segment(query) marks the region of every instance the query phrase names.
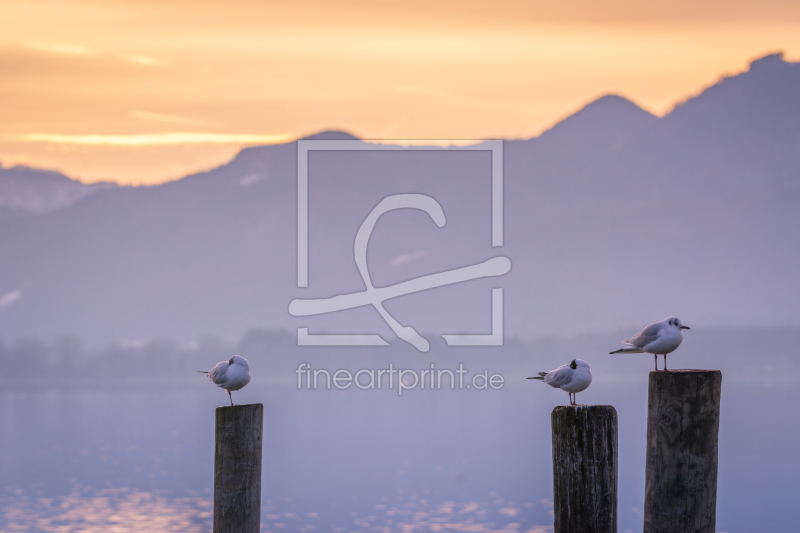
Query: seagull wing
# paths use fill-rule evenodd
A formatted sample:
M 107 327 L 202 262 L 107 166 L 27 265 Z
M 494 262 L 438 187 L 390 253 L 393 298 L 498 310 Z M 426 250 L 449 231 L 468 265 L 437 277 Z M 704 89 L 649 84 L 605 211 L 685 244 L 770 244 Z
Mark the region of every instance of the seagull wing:
M 548 373 L 544 378 L 544 382 L 555 388 L 561 388 L 562 386 L 567 384 L 571 381 L 574 370 L 569 367 L 569 365 L 562 365 L 562 366 L 553 371 Z
M 221 386 L 225 384 L 227 380 L 226 377 L 227 372 L 230 365 L 226 360 L 225 362 L 221 362 L 214 366 L 208 373 L 208 379 L 218 386 Z
M 663 325 L 659 323 L 655 323 L 648 326 L 638 333 L 628 341 L 623 341 L 624 343 L 629 344 L 636 348 L 641 349 L 659 338 L 663 330 Z

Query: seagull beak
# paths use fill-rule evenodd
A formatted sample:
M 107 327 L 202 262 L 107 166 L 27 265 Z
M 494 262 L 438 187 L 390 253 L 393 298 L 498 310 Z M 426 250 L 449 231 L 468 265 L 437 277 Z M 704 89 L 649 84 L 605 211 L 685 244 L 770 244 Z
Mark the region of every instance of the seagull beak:
M 686 329 L 684 330 L 688 330 L 692 329 L 686 326 L 681 326 L 680 328 L 681 330 Z

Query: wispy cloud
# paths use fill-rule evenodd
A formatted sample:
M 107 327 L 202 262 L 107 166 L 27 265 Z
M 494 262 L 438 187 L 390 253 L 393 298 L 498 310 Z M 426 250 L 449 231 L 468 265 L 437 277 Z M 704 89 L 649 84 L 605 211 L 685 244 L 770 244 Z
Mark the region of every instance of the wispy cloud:
M 7 307 L 12 304 L 16 301 L 20 299 L 22 295 L 21 291 L 17 290 L 9 292 L 0 296 L 0 309 Z
M 133 110 L 128 114 L 132 117 L 145 120 L 168 123 L 200 126 L 207 125 L 206 121 L 199 120 L 180 116 L 137 110 Z
M 133 146 L 197 144 L 274 144 L 293 140 L 296 136 L 289 134 L 275 134 L 271 135 L 253 134 L 198 133 L 186 132 L 167 132 L 163 133 L 120 135 L 110 135 L 98 134 L 76 135 L 40 133 L 2 135 L 3 140 L 15 142 L 38 142 L 58 144 L 89 145 Z
M 120 55 L 119 57 L 124 60 L 137 64 L 145 66 L 153 66 L 162 65 L 161 61 L 151 57 L 142 55 L 130 54 L 125 55 Z
M 47 52 L 59 55 L 94 55 L 98 52 L 90 48 L 82 46 L 57 43 L 47 43 L 41 42 L 29 41 L 24 43 L 24 48 Z

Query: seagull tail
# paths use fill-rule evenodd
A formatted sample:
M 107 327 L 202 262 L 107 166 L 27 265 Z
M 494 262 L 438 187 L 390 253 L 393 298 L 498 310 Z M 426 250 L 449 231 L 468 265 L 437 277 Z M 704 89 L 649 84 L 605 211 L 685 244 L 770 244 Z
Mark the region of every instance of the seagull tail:
M 529 377 L 525 379 L 543 380 L 544 380 L 544 377 L 539 376 L 537 377 Z
M 197 371 L 195 372 L 202 373 L 208 374 L 208 371 Z
M 538 372 L 539 376 L 535 377 L 530 377 L 526 379 L 529 379 L 544 380 L 544 377 L 549 373 L 545 372 Z
M 634 347 L 629 347 L 610 352 L 608 353 L 610 354 L 627 353 L 645 353 L 641 349 Z

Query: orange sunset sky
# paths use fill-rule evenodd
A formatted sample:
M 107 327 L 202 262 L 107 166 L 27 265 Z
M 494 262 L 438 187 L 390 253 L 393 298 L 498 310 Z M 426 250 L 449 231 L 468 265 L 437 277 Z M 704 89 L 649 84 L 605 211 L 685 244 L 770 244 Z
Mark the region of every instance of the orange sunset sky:
M 0 0 L 0 163 L 7 166 L 18 163 L 60 170 L 83 181 L 112 180 L 128 184 L 158 183 L 223 163 L 243 146 L 283 141 L 324 129 L 345 129 L 364 138 L 525 138 L 534 136 L 595 98 L 608 93 L 619 93 L 659 116 L 725 75 L 744 71 L 749 61 L 768 52 L 784 51 L 788 60 L 800 58 L 800 2 L 783 0 L 561 1 L 418 1 L 392 2 L 349 0 L 330 2 L 91 0 Z

